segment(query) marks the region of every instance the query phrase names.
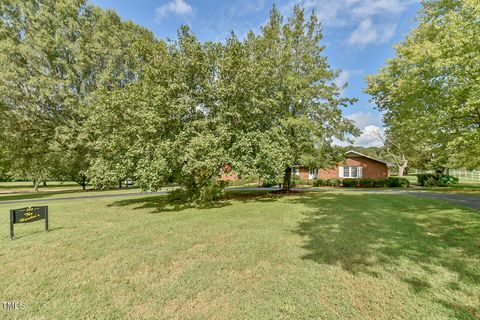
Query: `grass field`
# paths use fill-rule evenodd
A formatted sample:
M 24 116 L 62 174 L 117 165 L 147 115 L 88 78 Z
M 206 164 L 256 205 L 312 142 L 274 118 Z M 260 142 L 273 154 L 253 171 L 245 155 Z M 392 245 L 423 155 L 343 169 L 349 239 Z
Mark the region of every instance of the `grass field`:
M 75 182 L 69 181 L 48 181 L 47 186 L 43 186 L 43 184 L 40 184 L 38 192 L 35 192 L 35 190 L 32 182 L 0 182 L 0 197 L 6 195 L 19 193 L 45 193 L 49 192 L 72 191 L 82 191 L 82 187 Z
M 23 190 L 30 189 L 34 189 L 33 183 L 32 182 L 24 181 L 18 181 L 16 182 L 0 182 L 0 190 L 5 190 L 18 189 Z M 39 185 L 39 189 L 59 188 L 72 187 L 77 187 L 81 188 L 82 187 L 75 182 L 71 181 L 48 181 L 46 186 L 45 187 L 42 183 Z
M 51 232 L 44 233 L 42 221 L 16 226 L 17 240 L 10 241 L 8 235 L 8 211 L 12 205 L 0 205 L 1 246 L 0 301 L 22 301 L 26 306 L 25 310 L 11 311 L 0 310 L 0 319 L 144 319 L 190 318 L 199 319 L 475 319 L 480 317 L 480 213 L 431 200 L 382 194 L 346 194 L 326 192 L 324 193 L 285 196 L 254 196 L 247 194 L 235 196 L 217 207 L 206 209 L 164 207 L 163 197 L 155 197 L 61 201 L 49 203 Z
M 35 192 L 31 182 L 0 182 L 0 202 L 3 201 L 27 199 L 45 199 L 51 197 L 59 198 L 60 197 L 75 197 L 87 195 L 96 195 L 112 193 L 139 193 L 143 191 L 139 188 L 133 188 L 131 187 L 123 189 L 114 189 L 107 191 L 96 190 L 90 187 L 83 191 L 81 186 L 74 182 L 67 182 L 49 181 L 46 187 L 41 186 L 38 192 Z M 164 188 L 161 190 L 167 190 L 172 188 Z
M 80 190 L 60 190 L 48 192 L 43 192 L 23 194 L 6 194 L 0 195 L 0 205 L 4 201 L 21 200 L 28 199 L 33 201 L 38 200 L 47 200 L 50 198 L 70 198 L 88 196 L 92 196 L 114 194 L 123 194 L 128 195 L 134 193 L 140 193 L 143 191 L 138 188 L 130 188 L 128 189 L 121 189 L 105 190 L 103 191 L 91 189 L 86 191 Z M 163 191 L 169 190 L 173 188 L 166 187 L 161 189 Z

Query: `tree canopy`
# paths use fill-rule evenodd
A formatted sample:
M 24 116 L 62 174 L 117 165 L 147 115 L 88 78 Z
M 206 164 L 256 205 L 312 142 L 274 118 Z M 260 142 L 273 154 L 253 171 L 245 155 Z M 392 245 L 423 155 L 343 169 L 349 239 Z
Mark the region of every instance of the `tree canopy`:
M 375 75 L 367 78 L 368 86 L 366 92 L 371 94 L 379 109 L 385 113 L 384 119 L 388 134 L 403 145 L 405 152 L 416 155 L 418 166 L 432 167 L 437 169 L 452 166 L 480 167 L 480 19 L 480 3 L 474 0 L 431 0 L 423 2 L 423 9 L 419 15 L 419 24 L 407 37 L 403 42 L 396 46 L 396 56 L 392 59 Z
M 250 32 L 241 40 L 234 33 L 224 42 L 201 42 L 187 26 L 180 27 L 176 40 L 163 41 L 155 38 L 151 32 L 131 22 L 123 22 L 114 12 L 102 10 L 82 0 L 33 0 L 27 1 L 7 0 L 0 3 L 0 135 L 2 139 L 1 161 L 13 176 L 40 182 L 52 178 L 73 179 L 84 186 L 89 179 L 98 188 L 109 188 L 126 179 L 132 179 L 145 190 L 156 190 L 174 181 L 182 187 L 177 191 L 190 200 L 202 202 L 215 199 L 222 193 L 224 184 L 219 177 L 231 167 L 240 175 L 258 177 L 266 181 L 276 181 L 283 177 L 286 191 L 290 188 L 292 167 L 300 164 L 315 167 L 329 166 L 337 161 L 340 154 L 332 145 L 333 139 L 344 140 L 348 134 L 357 134 L 356 126 L 342 116 L 342 108 L 355 101 L 341 95 L 342 89 L 334 82 L 340 73 L 329 66 L 322 42 L 322 27 L 314 13 L 308 16 L 297 5 L 289 18 L 284 20 L 276 7 L 272 9 L 269 20 L 258 33 Z
M 291 17 L 285 22 L 275 7 L 271 12 L 270 18 L 259 34 L 250 32 L 242 42 L 233 34 L 223 43 L 201 43 L 187 27 L 180 28 L 177 41 L 140 44 L 148 52 L 144 76 L 139 80 L 122 88 L 101 94 L 91 109 L 88 126 L 92 133 L 97 157 L 91 170 L 95 183 L 100 186 L 108 186 L 123 178 L 132 177 L 145 189 L 156 190 L 172 180 L 178 182 L 191 200 L 209 201 L 222 192 L 222 182 L 218 179 L 228 165 L 241 175 L 254 175 L 270 182 L 284 176 L 286 189 L 290 188 L 291 168 L 298 164 L 320 167 L 329 165 L 337 160 L 332 145 L 333 138 L 344 139 L 347 133 L 356 133 L 356 129 L 350 121 L 342 117 L 341 107 L 350 104 L 354 100 L 341 97 L 341 89 L 335 83 L 338 72 L 331 69 L 323 52 L 321 26 L 314 13 L 307 19 L 303 10 L 296 7 Z
M 88 4 L 85 0 L 32 0 L 28 1 L 4 0 L 0 5 L 0 98 L 2 147 L 8 160 L 10 173 L 17 177 L 31 179 L 37 182 L 50 178 L 67 175 L 68 179 L 85 181 L 85 173 L 89 165 L 85 136 L 81 129 L 84 119 L 84 109 L 88 107 L 92 93 L 101 88 L 112 90 L 137 79 L 140 66 L 137 61 L 124 58 L 131 57 L 131 45 L 136 39 L 144 37 L 153 42 L 154 37 L 150 32 L 130 22 L 124 23 L 113 11 L 105 11 Z

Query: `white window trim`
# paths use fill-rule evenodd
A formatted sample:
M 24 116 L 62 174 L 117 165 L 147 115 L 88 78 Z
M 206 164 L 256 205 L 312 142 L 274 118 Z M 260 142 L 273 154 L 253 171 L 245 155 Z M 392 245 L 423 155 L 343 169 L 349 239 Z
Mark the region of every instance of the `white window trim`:
M 342 178 L 351 178 L 355 179 L 362 178 L 363 176 L 363 167 L 361 166 L 340 166 L 339 169 L 339 177 Z M 352 177 L 352 168 L 356 168 L 357 170 L 357 175 L 356 177 Z M 345 176 L 345 172 L 344 172 L 347 167 L 348 169 L 348 176 Z

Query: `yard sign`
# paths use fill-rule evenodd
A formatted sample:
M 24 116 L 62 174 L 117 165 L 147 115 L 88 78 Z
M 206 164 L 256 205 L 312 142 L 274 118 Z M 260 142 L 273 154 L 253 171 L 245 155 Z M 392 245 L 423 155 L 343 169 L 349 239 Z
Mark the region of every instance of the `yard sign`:
M 29 207 L 17 209 L 10 210 L 10 237 L 12 241 L 14 237 L 14 224 L 28 223 L 40 220 L 45 220 L 45 231 L 49 232 L 48 231 L 48 206 L 39 206 L 35 207 Z

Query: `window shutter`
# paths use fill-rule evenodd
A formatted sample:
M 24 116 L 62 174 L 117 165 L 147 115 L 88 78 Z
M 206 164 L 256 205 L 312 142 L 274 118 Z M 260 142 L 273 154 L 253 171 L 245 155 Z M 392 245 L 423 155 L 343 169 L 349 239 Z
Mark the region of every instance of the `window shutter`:
M 339 168 L 339 177 L 342 178 L 344 177 L 344 168 L 345 167 L 341 166 L 337 168 Z
M 363 167 L 361 166 L 359 167 L 358 168 L 358 178 L 363 178 Z

